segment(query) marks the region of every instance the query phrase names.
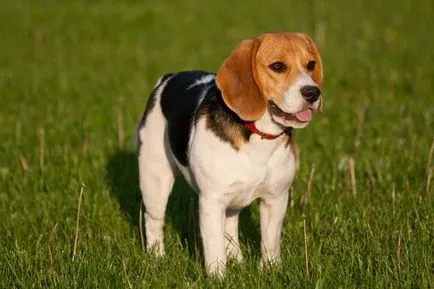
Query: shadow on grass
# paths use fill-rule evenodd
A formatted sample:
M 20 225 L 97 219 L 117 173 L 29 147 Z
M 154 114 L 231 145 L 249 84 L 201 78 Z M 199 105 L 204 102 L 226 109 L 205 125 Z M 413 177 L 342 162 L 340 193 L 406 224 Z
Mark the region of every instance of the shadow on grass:
M 166 226 L 172 228 L 178 235 L 183 245 L 195 259 L 202 260 L 201 255 L 202 249 L 199 229 L 198 212 L 198 196 L 189 186 L 181 176 L 178 176 L 169 199 L 166 211 Z M 137 232 L 139 235 L 139 215 L 141 199 L 141 195 L 139 187 L 137 154 L 135 152 L 123 150 L 118 150 L 109 159 L 106 170 L 106 182 L 108 183 L 111 194 L 117 199 L 123 212 L 132 225 L 137 228 Z M 260 238 L 258 225 L 254 221 L 252 208 L 248 207 L 241 212 L 240 219 L 240 236 L 242 244 L 247 244 L 251 250 L 254 258 L 258 256 Z M 166 244 L 166 250 L 171 250 L 169 249 Z

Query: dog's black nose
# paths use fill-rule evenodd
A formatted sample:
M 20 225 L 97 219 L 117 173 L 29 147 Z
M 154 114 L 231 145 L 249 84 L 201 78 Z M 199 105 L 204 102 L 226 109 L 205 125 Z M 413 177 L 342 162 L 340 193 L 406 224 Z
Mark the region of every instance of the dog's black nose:
M 307 101 L 311 103 L 315 102 L 317 100 L 321 93 L 321 90 L 316 86 L 303 86 L 300 90 L 300 91 L 302 95 L 306 100 Z

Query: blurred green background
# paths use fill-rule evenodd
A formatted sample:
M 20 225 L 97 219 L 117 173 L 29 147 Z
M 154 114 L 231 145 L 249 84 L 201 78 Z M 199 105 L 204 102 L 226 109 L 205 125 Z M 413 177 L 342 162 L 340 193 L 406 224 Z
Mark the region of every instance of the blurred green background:
M 276 1 L 50 1 L 2 0 L 0 7 L 0 288 L 89 288 L 93 287 L 130 288 L 203 288 L 207 287 L 282 288 L 433 288 L 433 250 L 434 206 L 431 179 L 433 169 L 430 153 L 433 141 L 433 120 L 434 40 L 432 36 L 434 1 L 411 1 Z M 301 150 L 301 167 L 293 191 L 293 203 L 285 220 L 282 242 L 282 267 L 258 270 L 259 252 L 258 214 L 256 205 L 242 213 L 241 234 L 246 263 L 230 266 L 225 281 L 212 280 L 204 275 L 197 226 L 197 197 L 182 180 L 177 182 L 168 209 L 166 232 L 167 259 L 159 262 L 141 251 L 138 221 L 140 200 L 134 147 L 134 130 L 155 80 L 165 72 L 194 69 L 215 71 L 239 41 L 269 31 L 299 31 L 311 35 L 320 50 L 324 66 L 324 111 L 305 129 L 296 132 L 295 139 Z M 309 278 L 306 271 L 301 196 L 305 192 L 312 165 L 315 169 L 312 189 L 306 209 Z M 77 204 L 81 184 L 85 184 L 76 259 L 71 261 L 75 234 Z M 348 157 L 355 159 L 355 193 L 349 177 Z

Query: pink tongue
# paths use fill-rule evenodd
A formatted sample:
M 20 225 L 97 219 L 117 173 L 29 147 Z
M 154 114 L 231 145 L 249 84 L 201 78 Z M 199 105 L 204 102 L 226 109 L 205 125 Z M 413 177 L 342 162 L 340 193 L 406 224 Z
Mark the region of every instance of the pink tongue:
M 295 116 L 299 121 L 304 122 L 310 121 L 312 118 L 312 111 L 311 109 L 307 109 L 307 110 L 296 113 Z

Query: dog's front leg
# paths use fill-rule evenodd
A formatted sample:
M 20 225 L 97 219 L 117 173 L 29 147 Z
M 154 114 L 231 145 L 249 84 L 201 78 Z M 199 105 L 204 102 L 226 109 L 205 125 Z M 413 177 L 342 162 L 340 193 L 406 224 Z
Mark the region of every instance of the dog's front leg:
M 268 263 L 280 263 L 280 243 L 282 224 L 286 212 L 288 200 L 288 192 L 284 192 L 279 197 L 260 200 L 260 211 L 261 243 L 261 252 L 262 256 L 261 261 L 261 265 Z
M 240 211 L 239 209 L 226 209 L 225 236 L 225 244 L 226 254 L 228 258 L 234 259 L 238 262 L 242 261 L 243 258 L 239 243 L 238 224 L 239 217 Z
M 202 196 L 200 196 L 199 205 L 199 209 L 200 227 L 204 253 L 205 265 L 207 269 L 212 275 L 223 276 L 224 274 L 226 263 L 225 245 L 224 240 L 225 208 L 219 201 Z

